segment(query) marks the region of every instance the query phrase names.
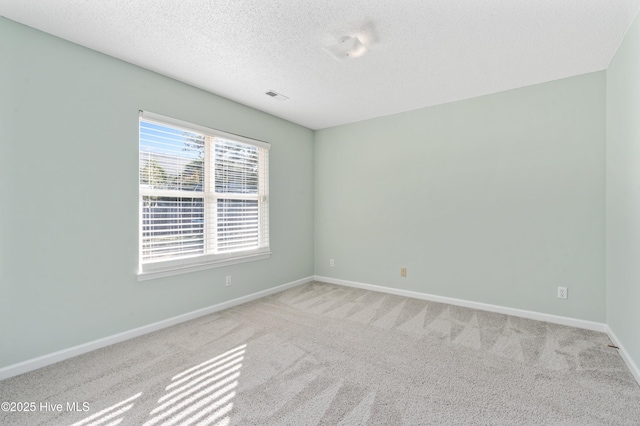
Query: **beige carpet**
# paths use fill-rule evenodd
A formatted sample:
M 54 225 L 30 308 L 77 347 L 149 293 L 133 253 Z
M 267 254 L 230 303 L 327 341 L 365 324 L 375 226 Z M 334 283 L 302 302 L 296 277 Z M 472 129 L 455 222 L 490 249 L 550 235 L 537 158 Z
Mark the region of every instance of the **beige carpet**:
M 435 424 L 548 425 L 640 425 L 640 389 L 605 334 L 442 304 L 321 283 L 310 283 L 266 298 L 103 349 L 0 382 L 0 401 L 35 402 L 36 412 L 23 413 L 0 412 L 0 425 L 176 425 L 199 424 L 283 425 Z

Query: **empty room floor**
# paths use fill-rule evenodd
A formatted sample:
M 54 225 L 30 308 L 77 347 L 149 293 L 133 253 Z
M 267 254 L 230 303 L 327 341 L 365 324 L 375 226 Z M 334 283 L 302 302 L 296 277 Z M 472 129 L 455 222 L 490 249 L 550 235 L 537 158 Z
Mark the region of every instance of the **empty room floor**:
M 0 382 L 0 400 L 35 404 L 30 412 L 0 412 L 0 424 L 7 425 L 150 425 L 227 424 L 257 425 L 464 424 L 632 425 L 640 423 L 640 388 L 605 334 L 489 312 L 324 283 L 312 282 L 259 300 L 202 317 L 163 330 L 111 346 Z

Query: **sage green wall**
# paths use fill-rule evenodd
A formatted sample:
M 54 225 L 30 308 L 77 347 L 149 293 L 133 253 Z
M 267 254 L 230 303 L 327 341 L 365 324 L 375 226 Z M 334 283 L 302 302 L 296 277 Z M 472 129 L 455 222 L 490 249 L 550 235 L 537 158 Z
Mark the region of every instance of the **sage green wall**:
M 636 18 L 607 70 L 607 138 L 606 161 L 607 168 L 606 179 L 606 226 L 607 322 L 636 364 L 640 367 L 640 19 Z
M 598 72 L 496 94 L 317 131 L 315 138 L 315 270 L 317 275 L 600 322 L 605 321 L 604 214 L 605 190 L 605 72 Z M 556 299 L 556 286 L 569 287 L 569 300 Z M 400 278 L 400 267 L 408 267 L 408 278 Z M 335 267 L 328 266 L 331 258 L 335 259 Z
M 0 368 L 39 356 L 313 275 L 313 131 L 16 23 L 0 17 Z M 137 191 L 138 111 L 142 109 L 271 142 L 270 168 L 271 259 L 142 282 L 136 280 L 138 252 L 138 206 Z M 233 275 L 233 285 L 225 288 L 224 275 Z

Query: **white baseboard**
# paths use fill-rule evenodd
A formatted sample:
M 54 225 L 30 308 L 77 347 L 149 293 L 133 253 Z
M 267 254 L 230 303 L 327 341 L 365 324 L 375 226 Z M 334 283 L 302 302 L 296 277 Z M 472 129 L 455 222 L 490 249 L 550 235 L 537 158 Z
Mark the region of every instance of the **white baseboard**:
M 536 312 L 465 300 L 394 288 L 368 284 L 344 280 L 320 276 L 316 276 L 313 278 L 317 281 L 357 288 L 425 300 L 470 308 L 509 315 L 535 320 L 580 328 L 602 332 L 607 332 L 608 328 L 606 324 L 602 323 Z
M 239 305 L 304 284 L 313 280 L 312 275 L 292 282 L 244 296 L 228 301 L 194 311 L 140 327 L 93 341 L 8 366 L 0 368 L 0 380 L 5 379 L 56 363 L 91 351 L 153 332 L 190 320 Z
M 640 384 L 640 369 L 635 363 L 623 345 L 613 331 L 607 325 L 607 333 L 609 337 L 613 344 L 619 348 L 618 351 L 627 366 L 636 380 L 639 386 Z

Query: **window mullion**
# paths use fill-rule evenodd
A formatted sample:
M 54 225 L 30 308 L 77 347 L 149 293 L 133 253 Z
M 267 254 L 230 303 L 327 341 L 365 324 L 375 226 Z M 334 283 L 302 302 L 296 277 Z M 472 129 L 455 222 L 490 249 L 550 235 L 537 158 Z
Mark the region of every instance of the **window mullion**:
M 259 151 L 259 161 L 258 163 L 259 167 L 258 188 L 259 224 L 259 237 L 258 242 L 259 248 L 268 244 L 269 235 L 268 212 L 269 199 L 268 196 L 268 151 L 262 147 Z
M 206 136 L 205 151 L 205 156 L 206 160 L 205 171 L 206 175 L 205 184 L 206 203 L 205 212 L 206 217 L 205 222 L 205 232 L 207 244 L 207 253 L 217 253 L 217 199 L 215 191 L 215 137 L 211 136 Z

